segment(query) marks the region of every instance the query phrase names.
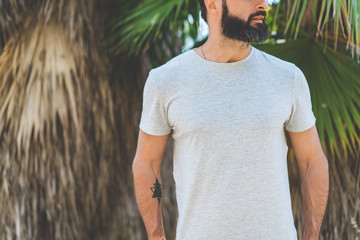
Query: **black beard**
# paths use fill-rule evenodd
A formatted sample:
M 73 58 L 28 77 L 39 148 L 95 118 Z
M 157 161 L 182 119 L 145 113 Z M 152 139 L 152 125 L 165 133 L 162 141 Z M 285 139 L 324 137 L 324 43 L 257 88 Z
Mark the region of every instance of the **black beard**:
M 242 19 L 234 16 L 230 16 L 229 13 L 228 8 L 225 1 L 223 1 L 223 9 L 221 21 L 222 34 L 227 38 L 241 41 L 250 43 L 251 42 L 259 43 L 263 42 L 267 39 L 268 35 L 268 28 L 265 22 L 261 23 L 256 23 L 256 27 L 252 27 L 250 24 L 253 17 L 258 16 L 262 16 L 266 17 L 266 12 L 262 11 L 259 11 L 249 16 L 247 23 Z

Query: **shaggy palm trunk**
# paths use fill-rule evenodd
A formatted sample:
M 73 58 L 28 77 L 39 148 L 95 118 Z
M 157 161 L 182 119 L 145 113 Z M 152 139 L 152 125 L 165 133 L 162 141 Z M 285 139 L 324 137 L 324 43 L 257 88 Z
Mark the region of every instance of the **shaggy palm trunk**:
M 98 4 L 93 0 L 84 0 L 34 1 L 10 0 L 1 2 L 0 27 L 3 36 L 0 42 L 4 47 L 0 57 L 0 230 L 0 239 L 97 239 L 105 234 L 108 222 L 112 222 L 113 210 L 119 202 L 120 182 L 119 171 L 121 164 L 115 146 L 116 134 L 112 99 L 101 56 L 101 20 L 98 16 Z

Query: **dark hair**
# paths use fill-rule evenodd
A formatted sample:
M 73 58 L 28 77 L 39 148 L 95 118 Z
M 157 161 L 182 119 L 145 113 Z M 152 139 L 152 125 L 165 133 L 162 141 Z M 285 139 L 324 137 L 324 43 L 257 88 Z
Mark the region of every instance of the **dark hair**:
M 207 22 L 207 10 L 205 5 L 204 0 L 198 0 L 199 3 L 201 7 L 201 17 L 205 20 L 203 21 Z
M 203 21 L 207 22 L 207 10 L 205 4 L 202 4 L 201 7 L 201 17 L 205 20 Z

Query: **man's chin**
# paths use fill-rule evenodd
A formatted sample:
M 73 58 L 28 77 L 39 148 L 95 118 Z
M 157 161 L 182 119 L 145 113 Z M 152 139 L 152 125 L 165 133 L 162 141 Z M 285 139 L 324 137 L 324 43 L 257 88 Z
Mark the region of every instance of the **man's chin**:
M 268 37 L 268 31 L 267 26 L 264 22 L 264 24 L 260 23 L 256 23 L 250 24 L 246 24 L 248 25 L 238 32 L 233 32 L 234 26 L 230 32 L 229 29 L 222 29 L 222 35 L 226 38 L 230 40 L 234 40 L 251 43 L 261 43 L 265 41 Z

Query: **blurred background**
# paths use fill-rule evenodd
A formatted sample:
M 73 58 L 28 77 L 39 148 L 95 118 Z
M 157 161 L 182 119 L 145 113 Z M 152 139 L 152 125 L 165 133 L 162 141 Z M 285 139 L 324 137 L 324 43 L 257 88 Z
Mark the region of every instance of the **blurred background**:
M 135 154 L 142 103 L 142 92 L 149 70 L 164 63 L 173 57 L 206 41 L 208 30 L 206 25 L 200 18 L 200 8 L 196 0 L 0 0 L 0 239 L 147 239 L 145 229 L 135 201 L 131 165 Z M 320 138 L 329 162 L 330 180 L 329 199 L 319 239 L 360 239 L 360 63 L 360 0 L 282 0 L 271 1 L 266 21 L 269 27 L 270 37 L 264 44 L 254 46 L 273 55 L 294 63 L 304 72 L 310 88 L 313 109 Z M 163 216 L 167 239 L 175 239 L 177 211 L 172 170 L 172 142 L 170 138 L 164 157 L 162 169 L 163 195 Z M 289 147 L 288 166 L 294 217 L 299 239 L 302 231 L 300 178 L 292 149 Z

